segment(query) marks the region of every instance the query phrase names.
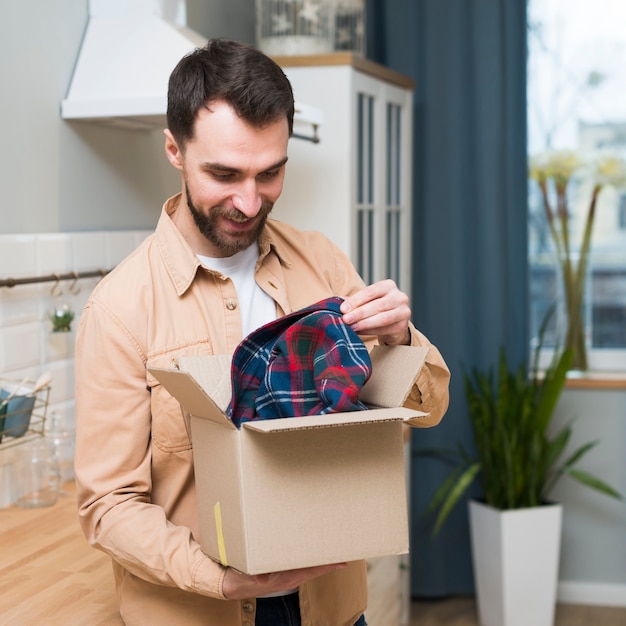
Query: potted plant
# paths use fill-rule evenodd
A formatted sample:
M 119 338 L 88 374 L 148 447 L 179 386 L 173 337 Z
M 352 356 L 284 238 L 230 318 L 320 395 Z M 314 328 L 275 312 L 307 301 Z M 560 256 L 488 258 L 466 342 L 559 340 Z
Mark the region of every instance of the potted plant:
M 74 312 L 70 309 L 68 305 L 65 304 L 60 307 L 55 308 L 50 314 L 50 318 L 53 326 L 53 332 L 71 332 L 71 324 L 75 316 Z
M 475 481 L 479 479 L 485 500 L 469 500 L 471 543 L 480 623 L 486 626 L 547 626 L 553 623 L 558 576 L 561 518 L 561 505 L 549 503 L 549 493 L 556 481 L 566 474 L 583 485 L 620 500 L 622 496 L 603 481 L 576 467 L 581 458 L 599 442 L 593 440 L 562 459 L 572 432 L 571 422 L 552 434 L 551 420 L 574 356 L 571 348 L 556 354 L 554 361 L 543 373 L 538 370 L 538 348 L 530 373 L 524 363 L 514 370 L 510 367 L 505 350 L 501 349 L 498 366 L 484 373 L 476 368 L 463 376 L 476 450 L 474 455 L 459 444 L 455 450 L 426 451 L 454 462 L 456 468 L 434 494 L 426 513 L 435 516 L 434 532 L 438 531 L 452 509 Z

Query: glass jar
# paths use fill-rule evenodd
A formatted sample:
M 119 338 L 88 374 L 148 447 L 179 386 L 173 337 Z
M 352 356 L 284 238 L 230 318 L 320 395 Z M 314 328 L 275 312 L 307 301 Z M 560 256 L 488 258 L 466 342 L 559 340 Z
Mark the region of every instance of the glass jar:
M 59 465 L 61 485 L 74 479 L 75 432 L 73 428 L 69 428 L 56 412 L 52 411 L 49 429 L 45 433 L 45 438 L 53 446 Z
M 46 434 L 46 438 L 52 443 L 59 464 L 60 478 L 61 484 L 74 480 L 74 461 L 75 439 L 75 433 L 68 430 L 66 431 L 51 431 Z
M 59 465 L 53 445 L 44 439 L 40 439 L 16 447 L 16 461 L 14 471 L 17 493 L 16 504 L 23 508 L 45 507 L 54 505 L 58 499 L 60 479 Z

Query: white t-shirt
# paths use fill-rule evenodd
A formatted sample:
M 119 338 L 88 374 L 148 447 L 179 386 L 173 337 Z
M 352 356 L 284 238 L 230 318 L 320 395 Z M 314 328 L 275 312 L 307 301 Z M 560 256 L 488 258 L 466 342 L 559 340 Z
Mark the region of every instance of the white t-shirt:
M 254 279 L 254 273 L 258 257 L 258 246 L 254 244 L 243 251 L 226 258 L 214 258 L 197 255 L 201 262 L 208 268 L 219 272 L 233 281 L 239 302 L 239 309 L 242 321 L 242 328 L 244 337 L 261 326 L 276 319 L 276 306 L 274 300 L 259 287 Z M 297 588 L 266 595 L 261 597 L 276 597 L 296 592 Z
M 259 252 L 257 244 L 253 244 L 246 249 L 229 257 L 216 258 L 197 255 L 201 262 L 208 268 L 219 272 L 233 281 L 237 294 L 242 324 L 243 338 L 264 324 L 276 319 L 276 305 L 273 299 L 260 288 L 254 278 L 254 274 Z

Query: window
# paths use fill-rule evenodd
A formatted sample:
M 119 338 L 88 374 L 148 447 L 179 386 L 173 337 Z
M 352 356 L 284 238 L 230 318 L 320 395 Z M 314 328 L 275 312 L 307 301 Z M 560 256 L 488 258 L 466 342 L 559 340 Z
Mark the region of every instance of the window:
M 593 271 L 592 288 L 592 345 L 601 348 L 626 348 L 626 269 L 618 270 L 614 268 L 603 269 L 597 266 Z
M 622 230 L 626 231 L 626 192 L 620 196 L 619 201 L 619 207 L 618 228 Z
M 626 1 L 613 0 L 528 0 L 528 154 L 531 161 L 536 155 L 552 151 L 572 150 L 584 160 L 608 152 L 626 162 L 626 43 L 622 28 L 626 20 Z M 597 199 L 591 249 L 586 276 L 584 316 L 590 368 L 597 370 L 626 370 L 626 187 L 616 184 L 603 187 Z M 529 239 L 531 335 L 536 346 L 540 326 L 545 315 L 555 302 L 559 305 L 544 337 L 544 347 L 556 346 L 564 326 L 563 293 L 555 248 L 537 184 L 529 180 Z M 567 186 L 568 216 L 575 247 L 581 242 L 594 184 L 589 170 L 582 166 L 570 178 Z

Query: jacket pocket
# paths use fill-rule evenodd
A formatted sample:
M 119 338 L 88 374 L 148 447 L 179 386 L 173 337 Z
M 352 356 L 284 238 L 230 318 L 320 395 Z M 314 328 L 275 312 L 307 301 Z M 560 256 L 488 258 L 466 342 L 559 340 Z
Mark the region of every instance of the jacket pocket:
M 174 453 L 192 449 L 190 422 L 189 417 L 180 404 L 161 384 L 151 373 L 147 370 L 147 382 L 151 392 L 152 431 L 151 432 L 153 444 L 165 452 Z M 212 355 L 211 344 L 203 343 L 150 356 L 146 364 L 147 368 L 170 369 L 174 366 L 178 357 L 193 355 Z

